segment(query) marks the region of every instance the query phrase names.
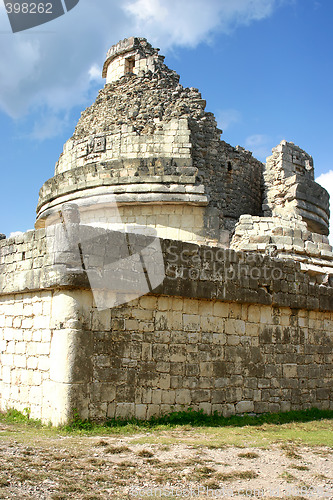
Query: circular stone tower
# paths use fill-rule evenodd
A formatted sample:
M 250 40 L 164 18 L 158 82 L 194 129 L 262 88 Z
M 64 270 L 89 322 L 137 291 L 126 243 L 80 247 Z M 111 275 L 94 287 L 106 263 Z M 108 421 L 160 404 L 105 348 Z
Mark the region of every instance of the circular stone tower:
M 229 234 L 242 214 L 261 215 L 262 195 L 262 163 L 252 157 L 251 153 L 239 147 L 234 148 L 220 140 L 220 133 L 213 114 L 205 112 L 205 102 L 196 88 L 185 88 L 179 84 L 179 76 L 164 64 L 164 57 L 143 38 L 131 37 L 120 42 L 109 50 L 103 69 L 106 85 L 100 92 L 94 104 L 83 112 L 72 137 L 67 141 L 55 169 L 55 176 L 42 186 L 38 203 L 36 228 L 43 227 L 47 218 L 56 214 L 63 203 L 74 202 L 79 206 L 82 222 L 115 228 L 119 223 L 155 227 L 158 236 L 187 241 L 209 241 L 216 244 L 229 241 Z

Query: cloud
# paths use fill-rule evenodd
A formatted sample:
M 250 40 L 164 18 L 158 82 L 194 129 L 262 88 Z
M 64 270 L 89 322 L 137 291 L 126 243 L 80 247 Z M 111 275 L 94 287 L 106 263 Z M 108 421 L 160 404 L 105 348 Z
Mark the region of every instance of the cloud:
M 240 112 L 238 110 L 232 109 L 228 109 L 224 110 L 218 110 L 215 114 L 218 125 L 224 132 L 234 124 L 238 123 L 242 120 L 242 116 Z
M 316 182 L 320 184 L 327 190 L 330 195 L 330 200 L 332 205 L 333 195 L 333 170 L 329 170 L 328 172 L 321 174 L 317 179 L 316 177 Z M 330 238 L 330 244 L 333 245 L 333 230 L 332 232 L 333 226 L 333 218 L 332 209 L 333 207 L 331 205 L 330 229 L 331 227 Z
M 97 65 L 98 64 L 93 64 L 89 70 L 89 74 L 90 80 L 102 81 L 102 67 Z
M 245 142 L 245 146 L 251 151 L 252 151 L 253 155 L 262 161 L 266 161 L 267 156 L 271 155 L 272 145 L 272 138 L 267 135 L 261 134 L 256 134 L 250 136 L 246 138 Z
M 16 232 L 12 232 L 10 233 L 8 238 L 10 238 L 21 235 L 21 234 L 25 234 L 23 232 L 19 231 L 14 231 Z
M 135 0 L 125 3 L 125 10 L 134 17 L 137 29 L 149 33 L 152 39 L 163 43 L 164 47 L 170 45 L 180 45 L 195 46 L 217 31 L 228 33 L 237 26 L 251 23 L 253 21 L 262 19 L 272 14 L 274 8 L 277 4 L 277 0 L 190 0 L 167 0 Z
M 81 0 L 73 10 L 53 21 L 40 27 L 14 34 L 10 33 L 10 25 L 4 9 L 0 9 L 0 109 L 12 117 L 18 119 L 32 111 L 49 109 L 51 116 L 61 112 L 65 113 L 75 106 L 88 104 L 91 90 L 98 80 L 98 72 L 108 48 L 122 38 L 134 35 L 146 37 L 165 52 L 172 47 L 181 46 L 195 47 L 199 43 L 208 41 L 218 32 L 227 33 L 239 26 L 270 16 L 282 0 L 197 0 L 125 0 L 121 2 L 114 0 Z

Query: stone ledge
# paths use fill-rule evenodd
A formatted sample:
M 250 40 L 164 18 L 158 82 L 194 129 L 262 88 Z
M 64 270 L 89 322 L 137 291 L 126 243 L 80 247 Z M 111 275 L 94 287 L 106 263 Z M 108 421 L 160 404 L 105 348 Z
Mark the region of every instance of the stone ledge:
M 119 185 L 127 186 L 133 184 L 194 184 L 197 171 L 192 165 L 191 160 L 185 160 L 181 158 L 177 158 L 169 159 L 159 158 L 155 165 L 155 159 L 152 158 L 145 161 L 136 159 L 130 160 L 116 160 L 100 164 L 92 163 L 87 165 L 63 172 L 46 181 L 40 190 L 37 208 L 37 214 L 44 205 L 65 194 L 75 193 L 79 190 L 83 190 L 104 185 L 114 186 L 114 189 L 119 189 Z M 124 169 L 128 171 L 126 176 L 120 176 L 120 171 Z
M 257 253 L 237 252 L 231 249 L 212 247 L 173 240 L 161 239 L 166 276 L 163 283 L 153 291 L 165 295 L 218 300 L 242 303 L 252 303 L 327 311 L 333 311 L 333 289 L 329 284 L 321 285 L 312 282 L 310 274 L 301 271 L 301 263 L 286 259 L 274 258 Z M 5 240 L 0 244 L 0 290 L 2 295 L 27 291 L 63 288 L 90 288 L 86 273 L 81 270 L 71 269 L 65 266 L 54 266 L 50 261 L 50 255 L 42 255 L 38 261 L 38 245 L 45 236 L 45 231 L 28 232 L 30 243 L 21 244 L 15 243 L 15 239 Z M 14 257 L 21 254 L 19 246 L 30 249 L 31 255 L 29 259 L 16 261 Z M 97 267 L 103 269 L 103 258 L 97 252 L 96 257 Z M 8 257 L 12 263 L 3 264 Z M 101 235 L 108 234 L 99 229 Z M 33 268 L 35 261 L 39 267 Z M 92 245 L 91 253 L 95 247 L 98 251 L 97 247 Z

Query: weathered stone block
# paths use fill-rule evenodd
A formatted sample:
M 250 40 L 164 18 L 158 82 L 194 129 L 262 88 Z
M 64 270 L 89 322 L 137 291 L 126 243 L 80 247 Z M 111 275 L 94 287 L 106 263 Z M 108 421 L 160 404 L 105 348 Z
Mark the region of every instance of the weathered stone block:
M 253 412 L 254 410 L 254 402 L 252 401 L 241 401 L 236 404 L 236 413 L 244 413 Z

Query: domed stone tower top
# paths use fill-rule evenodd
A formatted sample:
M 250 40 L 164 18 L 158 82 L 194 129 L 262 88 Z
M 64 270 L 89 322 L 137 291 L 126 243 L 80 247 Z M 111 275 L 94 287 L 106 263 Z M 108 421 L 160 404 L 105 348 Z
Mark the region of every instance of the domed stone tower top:
M 124 40 L 111 47 L 107 54 L 107 57 L 103 67 L 102 77 L 106 79 L 106 84 L 111 83 L 117 80 L 121 77 L 127 74 L 133 74 L 141 76 L 148 71 L 154 72 L 158 69 L 167 69 L 163 63 L 165 57 L 158 55 L 159 50 L 152 47 L 145 38 L 140 38 L 132 37 Z
M 93 105 L 83 112 L 72 137 L 67 141 L 55 169 L 55 176 L 44 184 L 41 190 L 37 210 L 36 227 L 43 227 L 48 216 L 56 213 L 64 202 L 75 202 L 83 209 L 97 201 L 105 204 L 112 196 L 112 201 L 117 207 L 122 223 L 141 224 L 155 227 L 160 236 L 193 241 L 224 241 L 227 230 L 232 230 L 241 214 L 246 213 L 260 216 L 262 201 L 262 163 L 252 157 L 251 153 L 239 147 L 235 148 L 220 140 L 220 133 L 213 114 L 205 111 L 206 103 L 197 89 L 184 87 L 179 84 L 179 76 L 164 64 L 164 57 L 143 38 L 132 37 L 119 42 L 108 51 L 103 70 L 106 83 Z M 112 225 L 113 220 L 112 213 L 107 216 L 98 217 L 98 223 Z
M 206 104 L 197 88 L 184 88 L 179 82 L 179 75 L 164 64 L 164 57 L 143 38 L 132 37 L 119 42 L 108 51 L 103 70 L 106 83 L 93 104 L 82 113 L 73 135 L 66 143 L 55 168 L 55 176 L 42 186 L 38 203 L 36 227 L 43 227 L 49 217 L 57 217 L 64 203 L 75 203 L 79 208 L 82 223 L 115 228 L 120 224 L 154 227 L 160 237 L 216 244 L 229 243 L 240 216 L 245 214 L 256 217 L 299 217 L 312 231 L 327 235 L 329 213 L 327 192 L 313 181 L 313 163 L 311 157 L 299 148 L 285 141 L 275 149 L 266 166 L 241 147 L 233 147 L 220 139 L 221 134 L 213 114 L 205 111 Z
M 164 58 L 143 38 L 132 37 L 119 42 L 108 51 L 102 74 L 106 79 L 105 87 L 100 91 L 95 103 L 83 112 L 72 137 L 67 141 L 55 169 L 55 176 L 44 184 L 41 190 L 37 210 L 36 227 L 43 227 L 47 218 L 58 211 L 63 202 L 75 202 L 83 209 L 97 202 L 105 205 L 111 196 L 123 223 L 152 225 L 160 236 L 193 241 L 224 241 L 227 230 L 232 230 L 241 214 L 260 215 L 262 202 L 262 163 L 252 157 L 251 153 L 239 147 L 235 148 L 220 140 L 220 133 L 213 114 L 205 111 L 206 104 L 197 88 L 185 88 L 179 84 L 179 76 L 164 64 Z M 111 211 L 107 217 L 104 210 L 103 216 L 98 217 L 98 223 L 112 225 L 114 221 Z

